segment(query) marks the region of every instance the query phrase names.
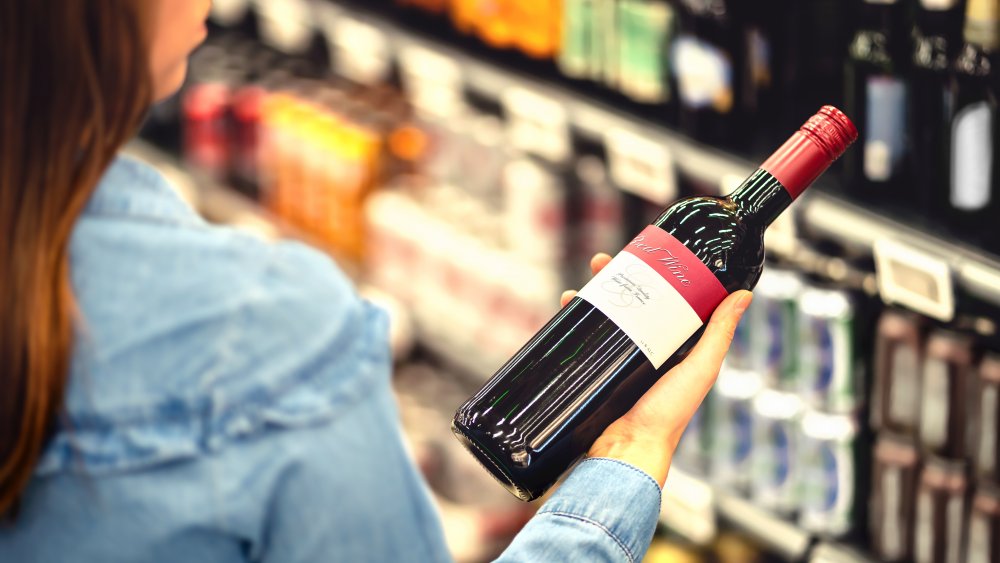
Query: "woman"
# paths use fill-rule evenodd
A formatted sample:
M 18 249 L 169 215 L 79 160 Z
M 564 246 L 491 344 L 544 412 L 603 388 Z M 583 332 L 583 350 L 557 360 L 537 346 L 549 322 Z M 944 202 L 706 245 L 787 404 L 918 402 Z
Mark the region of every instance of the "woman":
M 0 425 L 0 561 L 436 561 L 448 558 L 435 510 L 402 441 L 390 387 L 384 316 L 357 296 L 344 275 L 322 254 L 296 244 L 262 242 L 234 231 L 207 225 L 148 167 L 116 156 L 153 101 L 169 96 L 183 82 L 187 56 L 204 37 L 208 0 L 36 0 L 0 2 Z M 639 560 L 648 546 L 658 516 L 660 492 L 679 436 L 716 375 L 750 293 L 740 291 L 721 305 L 693 353 L 597 440 L 588 456 L 506 550 L 503 559 L 540 561 Z M 600 268 L 609 258 L 599 255 L 592 266 Z

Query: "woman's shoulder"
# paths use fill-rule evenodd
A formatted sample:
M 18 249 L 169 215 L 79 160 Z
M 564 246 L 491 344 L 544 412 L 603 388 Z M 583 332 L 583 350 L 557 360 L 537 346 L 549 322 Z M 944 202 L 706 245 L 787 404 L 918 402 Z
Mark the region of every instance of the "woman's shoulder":
M 78 224 L 71 247 L 71 274 L 80 317 L 66 407 L 66 428 L 58 433 L 40 471 L 55 471 L 78 465 L 88 471 L 113 470 L 158 462 L 216 447 L 233 438 L 282 421 L 300 423 L 333 415 L 336 404 L 357 399 L 372 382 L 388 378 L 385 316 L 359 298 L 350 281 L 328 256 L 298 243 L 267 241 L 229 228 L 215 227 L 189 217 L 154 176 L 142 170 L 121 174 L 115 181 L 153 182 L 137 186 L 139 200 L 120 192 L 128 185 L 98 190 L 99 205 L 92 206 Z

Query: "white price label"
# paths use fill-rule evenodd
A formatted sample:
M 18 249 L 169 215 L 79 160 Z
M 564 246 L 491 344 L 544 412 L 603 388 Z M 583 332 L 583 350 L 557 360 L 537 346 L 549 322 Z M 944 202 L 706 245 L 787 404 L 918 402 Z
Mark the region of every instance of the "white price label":
M 400 45 L 398 54 L 404 88 L 415 108 L 420 112 L 426 115 L 442 118 L 454 116 L 463 112 L 465 107 L 461 69 L 453 59 L 441 53 L 414 43 Z
M 705 545 L 715 537 L 717 528 L 713 489 L 708 484 L 676 468 L 671 468 L 663 490 L 663 500 L 661 510 L 661 522 L 692 542 Z
M 569 158 L 572 149 L 567 114 L 564 106 L 555 100 L 534 91 L 519 87 L 511 87 L 503 92 L 501 98 L 506 117 L 510 142 L 514 147 L 527 153 L 534 154 L 556 163 L 563 162 Z
M 605 141 L 608 156 L 611 177 L 619 187 L 658 205 L 666 205 L 677 197 L 678 192 L 675 166 L 672 152 L 664 145 L 641 135 L 624 129 L 613 129 L 606 134 Z
M 215 22 L 223 26 L 231 26 L 240 22 L 246 15 L 249 8 L 250 0 L 214 0 L 211 7 L 210 18 Z
M 253 0 L 256 12 L 259 18 L 261 34 L 265 43 L 286 54 L 300 54 L 308 48 L 315 31 L 315 20 L 313 10 L 313 5 L 306 0 Z
M 900 304 L 939 320 L 948 322 L 953 319 L 955 306 L 951 270 L 944 260 L 913 248 L 897 240 L 881 239 L 874 244 L 874 254 L 879 292 L 885 302 Z
M 386 35 L 373 25 L 343 14 L 328 24 L 324 23 L 324 32 L 334 60 L 334 69 L 341 75 L 357 83 L 371 85 L 382 83 L 388 78 L 391 68 L 391 54 Z

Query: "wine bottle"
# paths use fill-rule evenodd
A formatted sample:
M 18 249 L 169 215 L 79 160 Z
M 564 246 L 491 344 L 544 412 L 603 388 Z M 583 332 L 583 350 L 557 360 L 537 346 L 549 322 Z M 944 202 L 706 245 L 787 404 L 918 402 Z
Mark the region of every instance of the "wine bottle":
M 848 182 L 847 186 L 852 196 L 862 201 L 890 205 L 905 202 L 909 189 L 907 174 L 910 169 L 906 121 L 909 93 L 904 77 L 909 66 L 909 32 L 906 7 L 902 0 L 863 0 L 860 6 L 860 25 L 851 42 L 845 77 L 847 111 L 861 124 L 863 150 L 844 159 Z
M 764 265 L 763 235 L 766 227 L 857 138 L 857 130 L 843 112 L 825 105 L 728 197 L 692 197 L 671 205 L 636 237 L 478 391 L 456 412 L 452 430 L 485 467 L 516 496 L 527 501 L 540 496 L 582 454 L 611 422 L 623 415 L 654 382 L 687 354 L 713 310 L 730 292 L 755 286 Z
M 998 108 L 995 65 L 1000 64 L 997 52 L 1000 47 L 1000 0 L 969 0 L 964 31 L 964 44 L 954 66 L 953 88 L 954 110 L 950 123 L 949 176 L 947 184 L 949 225 L 960 233 L 998 251 L 995 222 L 1000 210 L 997 162 L 999 155 L 997 112 Z
M 678 123 L 681 130 L 691 137 L 710 144 L 732 147 L 742 143 L 737 98 L 743 68 L 737 56 L 741 45 L 741 35 L 733 13 L 732 0 L 682 0 L 679 12 L 680 31 L 671 48 L 671 70 L 675 74 L 679 95 Z
M 939 194 L 945 194 L 949 179 L 948 130 L 951 108 L 951 68 L 961 46 L 961 30 L 965 0 L 920 0 L 916 13 L 913 37 L 912 71 L 910 88 L 913 100 L 909 127 L 912 139 L 914 180 L 910 199 L 916 211 L 923 217 L 932 217 L 935 209 L 943 209 Z
M 673 94 L 670 86 L 668 57 L 669 45 L 675 32 L 675 11 L 673 5 L 662 0 L 619 0 L 617 9 L 619 47 L 620 91 L 637 102 L 648 104 L 666 104 L 672 100 Z

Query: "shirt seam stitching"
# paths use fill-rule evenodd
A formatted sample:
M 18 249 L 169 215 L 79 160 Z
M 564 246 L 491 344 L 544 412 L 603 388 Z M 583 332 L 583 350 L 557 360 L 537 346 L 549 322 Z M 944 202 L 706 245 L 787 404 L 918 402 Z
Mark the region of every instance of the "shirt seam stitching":
M 635 558 L 624 542 L 609 528 L 603 524 L 595 520 L 575 514 L 561 511 L 550 511 L 541 513 L 551 515 L 563 517 L 589 524 L 598 528 L 605 532 L 616 544 L 622 551 L 625 555 L 629 563 L 635 563 Z

